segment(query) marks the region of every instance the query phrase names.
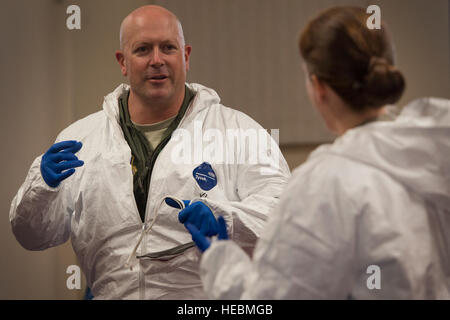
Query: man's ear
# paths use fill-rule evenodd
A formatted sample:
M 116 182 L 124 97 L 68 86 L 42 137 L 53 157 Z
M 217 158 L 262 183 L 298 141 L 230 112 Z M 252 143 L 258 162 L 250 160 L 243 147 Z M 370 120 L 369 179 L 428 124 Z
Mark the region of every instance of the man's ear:
M 116 59 L 118 62 L 120 66 L 121 72 L 123 76 L 127 76 L 127 70 L 124 55 L 122 51 L 118 50 L 115 54 Z
M 192 49 L 193 48 L 189 45 L 185 45 L 184 51 L 184 55 L 186 67 L 186 72 L 189 71 L 189 62 L 190 56 Z
M 314 74 L 313 73 L 310 77 L 310 79 L 314 93 L 315 97 L 316 98 L 318 102 L 323 103 L 326 99 L 326 93 L 327 91 L 326 84 L 322 81 Z

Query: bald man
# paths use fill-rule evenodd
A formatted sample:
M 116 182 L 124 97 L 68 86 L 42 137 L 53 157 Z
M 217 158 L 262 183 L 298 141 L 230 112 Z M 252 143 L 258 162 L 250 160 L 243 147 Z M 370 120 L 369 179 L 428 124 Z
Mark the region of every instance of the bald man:
M 198 273 L 200 255 L 182 223 L 191 223 L 197 226 L 205 236 L 217 235 L 216 217 L 224 216 L 233 239 L 250 255 L 269 213 L 274 208 L 290 174 L 280 150 L 265 130 L 245 114 L 223 106 L 215 91 L 199 84 L 186 84 L 191 47 L 185 43 L 181 24 L 173 13 L 159 6 L 144 6 L 130 13 L 123 21 L 120 30 L 120 49 L 115 54 L 122 73 L 128 80 L 129 85 L 123 84 L 105 97 L 102 110 L 74 123 L 59 134 L 54 145 L 34 161 L 23 184 L 12 202 L 10 216 L 13 232 L 23 247 L 30 250 L 40 250 L 59 245 L 70 239 L 94 297 L 99 299 L 206 299 Z M 254 155 L 264 155 L 256 161 Z M 257 139 L 251 139 L 253 133 Z

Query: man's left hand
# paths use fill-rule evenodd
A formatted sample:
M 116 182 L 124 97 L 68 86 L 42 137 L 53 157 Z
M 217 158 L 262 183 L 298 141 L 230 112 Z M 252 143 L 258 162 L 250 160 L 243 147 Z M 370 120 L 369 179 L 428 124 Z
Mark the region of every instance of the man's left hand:
M 178 218 L 181 223 L 194 225 L 204 236 L 210 237 L 218 234 L 218 226 L 217 221 L 215 217 L 209 207 L 202 202 L 198 201 L 194 202 L 189 205 L 189 200 L 183 200 L 185 208 L 179 212 Z M 172 207 L 179 208 L 179 205 L 173 202 L 166 199 L 166 203 Z
M 193 240 L 202 253 L 207 250 L 210 246 L 211 242 L 208 238 L 201 234 L 199 230 L 196 227 L 189 223 L 186 223 L 185 226 L 187 230 L 191 233 L 192 237 Z M 229 239 L 225 220 L 222 216 L 219 216 L 218 220 L 218 240 L 227 240 Z

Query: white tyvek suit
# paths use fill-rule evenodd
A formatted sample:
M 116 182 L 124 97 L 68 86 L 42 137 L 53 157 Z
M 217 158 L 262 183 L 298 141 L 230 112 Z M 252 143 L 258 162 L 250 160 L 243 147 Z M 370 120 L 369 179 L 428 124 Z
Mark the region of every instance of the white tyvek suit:
M 271 214 L 254 251 L 253 261 L 231 241 L 215 241 L 201 259 L 201 275 L 206 291 L 210 297 L 226 299 L 343 299 L 351 297 L 358 299 L 450 299 L 450 101 L 430 98 L 415 101 L 406 106 L 396 121 L 372 123 L 350 130 L 332 144 L 323 146 L 313 152 L 306 163 L 295 170 L 275 212 Z M 370 269 L 371 264 L 379 267 L 380 289 L 372 289 L 377 283 L 377 272 Z
M 268 152 L 272 162 L 265 164 L 238 163 L 240 158 L 229 164 L 211 163 L 217 178 L 217 185 L 209 191 L 202 190 L 194 178 L 193 171 L 204 159 L 196 159 L 193 154 L 191 163 L 173 163 L 180 159 L 173 155 L 174 148 L 180 149 L 180 140 L 172 138 L 158 156 L 153 169 L 146 211 L 146 223 L 152 223 L 157 212 L 157 218 L 150 232 L 144 236 L 137 254 L 159 253 L 157 259 L 145 258 L 133 261 L 133 270 L 125 268 L 124 264 L 138 240 L 143 226 L 134 198 L 132 173 L 130 163 L 131 153 L 119 123 L 118 98 L 129 86 L 121 85 L 104 99 L 103 110 L 76 122 L 61 132 L 56 141 L 71 140 L 82 140 L 83 146 L 76 156 L 85 163 L 75 173 L 54 189 L 47 186 L 41 177 L 40 168 L 41 155 L 34 161 L 24 183 L 11 203 L 10 218 L 14 234 L 23 247 L 30 250 L 41 250 L 61 244 L 70 239 L 95 299 L 192 299 L 205 298 L 199 274 L 199 252 L 194 246 L 173 258 L 160 252 L 191 242 L 191 235 L 178 220 L 178 210 L 160 202 L 167 194 L 189 200 L 202 197 L 203 201 L 210 207 L 215 215 L 224 215 L 235 239 L 248 252 L 252 251 L 268 214 L 278 204 L 278 199 L 290 176 L 286 162 L 277 147 Z M 196 94 L 178 128 L 190 134 L 193 151 L 199 134 L 193 132 L 195 124 L 203 134 L 209 128 L 225 133 L 225 129 L 262 129 L 256 122 L 241 112 L 220 105 L 220 99 L 214 91 L 196 83 L 189 86 Z M 244 152 L 236 152 L 235 157 L 241 157 Z M 269 169 L 263 175 L 261 169 Z

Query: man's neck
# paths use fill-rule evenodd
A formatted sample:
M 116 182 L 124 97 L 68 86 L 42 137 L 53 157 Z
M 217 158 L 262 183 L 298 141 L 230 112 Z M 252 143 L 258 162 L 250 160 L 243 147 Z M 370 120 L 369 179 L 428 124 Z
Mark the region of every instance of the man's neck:
M 130 117 L 133 122 L 137 124 L 151 124 L 163 121 L 170 118 L 175 116 L 179 111 L 184 99 L 185 92 L 184 92 L 171 102 L 163 101 L 151 101 L 143 100 L 130 89 L 130 93 L 128 102 L 128 106 Z

